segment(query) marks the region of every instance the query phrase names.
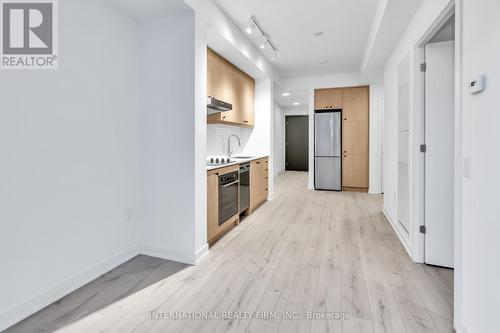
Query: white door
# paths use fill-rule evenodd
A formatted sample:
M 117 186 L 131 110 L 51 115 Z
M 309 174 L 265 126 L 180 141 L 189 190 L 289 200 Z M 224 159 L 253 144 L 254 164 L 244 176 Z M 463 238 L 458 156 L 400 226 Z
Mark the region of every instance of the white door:
M 426 228 L 425 241 L 425 263 L 447 267 L 453 267 L 454 259 L 454 41 L 427 44 L 425 49 L 427 66 L 425 76 L 425 138 L 427 149 L 425 156 L 425 224 Z

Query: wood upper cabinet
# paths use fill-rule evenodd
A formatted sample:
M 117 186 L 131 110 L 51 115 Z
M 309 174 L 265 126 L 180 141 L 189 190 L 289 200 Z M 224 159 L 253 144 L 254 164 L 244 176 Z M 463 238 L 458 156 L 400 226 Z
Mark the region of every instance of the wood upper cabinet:
M 353 87 L 351 88 L 343 88 L 343 119 L 349 121 L 368 121 L 369 111 L 369 87 Z
M 250 162 L 250 212 L 254 211 L 257 207 L 267 200 L 268 193 L 269 171 L 269 159 L 267 158 L 256 160 Z
M 343 88 L 333 88 L 331 89 L 319 89 L 315 90 L 315 110 L 336 109 L 342 109 L 343 105 Z
M 207 123 L 224 123 L 242 126 L 254 126 L 254 118 L 255 80 L 209 48 L 207 50 L 207 90 L 208 96 L 212 96 L 218 99 L 232 104 L 232 110 L 207 116 Z
M 219 83 L 219 78 L 223 76 L 222 72 L 223 68 L 221 64 L 221 58 L 217 56 L 218 55 L 208 48 L 207 53 L 207 95 L 215 97 L 220 98 L 222 94 L 221 90 L 221 86 Z
M 255 122 L 255 83 L 254 79 L 243 73 L 240 75 L 241 85 L 241 103 L 243 106 L 241 112 L 241 120 L 244 125 L 249 126 L 254 126 Z

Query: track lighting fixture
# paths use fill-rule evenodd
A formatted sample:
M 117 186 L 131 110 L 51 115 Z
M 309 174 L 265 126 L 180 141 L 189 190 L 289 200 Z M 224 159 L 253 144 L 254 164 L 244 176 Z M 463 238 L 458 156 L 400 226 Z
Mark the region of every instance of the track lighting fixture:
M 265 49 L 268 45 L 270 46 L 273 52 L 272 58 L 275 62 L 277 58 L 277 53 L 278 51 L 276 47 L 272 41 L 271 40 L 269 36 L 257 20 L 255 16 L 252 15 L 250 18 L 250 23 L 248 27 L 247 27 L 245 31 L 249 34 L 253 34 L 254 30 L 256 30 L 260 31 L 261 35 L 262 35 L 259 46 L 261 49 Z

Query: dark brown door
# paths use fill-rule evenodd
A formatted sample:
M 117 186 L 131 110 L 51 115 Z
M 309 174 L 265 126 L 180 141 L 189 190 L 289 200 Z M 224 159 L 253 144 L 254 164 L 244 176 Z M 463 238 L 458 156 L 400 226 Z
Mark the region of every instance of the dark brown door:
M 285 167 L 286 170 L 295 171 L 308 171 L 309 139 L 309 116 L 286 116 L 285 119 Z

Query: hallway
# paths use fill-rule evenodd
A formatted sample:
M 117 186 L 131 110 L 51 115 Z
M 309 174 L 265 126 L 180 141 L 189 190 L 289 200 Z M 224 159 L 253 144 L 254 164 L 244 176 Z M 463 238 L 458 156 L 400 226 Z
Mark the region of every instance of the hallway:
M 210 254 L 197 266 L 188 266 L 143 256 L 137 257 L 6 331 L 13 332 L 283 332 L 452 332 L 453 286 L 453 271 L 414 263 L 408 257 L 381 211 L 382 196 L 358 193 L 307 191 L 307 173 L 287 172 L 276 179 L 275 199 L 268 202 L 229 233 L 211 249 Z M 151 319 L 150 311 L 166 312 L 187 310 L 190 315 L 196 311 L 235 312 L 254 312 L 253 316 L 230 320 L 201 319 L 183 320 Z M 309 312 L 320 314 L 349 313 L 346 319 L 280 318 L 284 311 L 303 318 Z M 270 311 L 278 316 L 265 319 L 257 317 L 256 311 Z M 104 292 L 103 300 L 115 300 L 110 304 L 102 304 L 96 301 Z

